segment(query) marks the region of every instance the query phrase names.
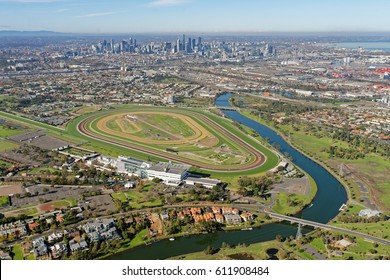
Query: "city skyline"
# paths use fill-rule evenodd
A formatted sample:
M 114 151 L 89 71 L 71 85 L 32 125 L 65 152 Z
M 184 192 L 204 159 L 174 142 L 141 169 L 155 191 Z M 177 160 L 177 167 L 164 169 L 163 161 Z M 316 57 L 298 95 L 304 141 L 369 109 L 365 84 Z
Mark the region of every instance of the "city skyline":
M 84 33 L 142 33 L 163 32 L 167 33 L 182 32 L 316 32 L 383 32 L 390 31 L 388 18 L 386 14 L 390 7 L 390 2 L 382 0 L 371 2 L 346 0 L 341 3 L 335 0 L 327 1 L 310 1 L 306 0 L 292 1 L 281 0 L 275 1 L 256 1 L 252 0 L 240 1 L 229 0 L 225 1 L 217 0 L 211 2 L 203 0 L 140 0 L 128 1 L 118 0 L 109 2 L 100 0 L 95 1 L 85 0 L 80 1 L 70 0 L 0 0 L 0 30 L 18 30 L 22 31 L 47 30 L 61 32 Z

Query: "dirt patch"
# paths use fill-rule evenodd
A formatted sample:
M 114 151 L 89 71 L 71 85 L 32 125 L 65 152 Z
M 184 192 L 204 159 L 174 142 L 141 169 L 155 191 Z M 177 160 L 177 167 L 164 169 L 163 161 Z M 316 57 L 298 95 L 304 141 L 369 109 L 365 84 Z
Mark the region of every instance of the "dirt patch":
M 306 177 L 298 178 L 284 178 L 282 182 L 273 185 L 273 192 L 284 192 L 298 194 L 309 195 L 310 193 L 310 183 L 308 177 L 304 176 Z
M 23 193 L 23 187 L 19 185 L 6 185 L 4 186 L 0 186 L 0 196 L 12 195 L 13 194 L 19 193 Z
M 41 212 L 52 211 L 56 208 L 55 205 L 51 204 L 44 204 L 39 206 L 39 211 Z

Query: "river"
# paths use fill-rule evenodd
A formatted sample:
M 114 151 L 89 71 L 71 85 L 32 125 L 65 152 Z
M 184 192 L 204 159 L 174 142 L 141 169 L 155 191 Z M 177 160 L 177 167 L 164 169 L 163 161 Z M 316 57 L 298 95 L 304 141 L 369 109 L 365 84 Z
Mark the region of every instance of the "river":
M 147 246 L 139 246 L 111 256 L 107 259 L 121 260 L 160 259 L 164 259 L 175 256 L 194 252 L 201 251 L 208 246 L 220 247 L 223 241 L 233 246 L 240 243 L 250 244 L 272 240 L 279 234 L 286 237 L 291 235 L 295 235 L 297 231 L 297 226 L 284 223 L 267 224 L 259 228 L 255 228 L 251 231 L 236 231 L 218 232 L 207 234 L 195 235 L 188 237 L 177 238 L 175 241 L 163 240 Z M 313 206 L 302 211 L 298 216 L 305 219 L 323 223 L 327 222 L 338 214 L 340 206 L 347 201 L 347 194 L 345 189 L 337 179 L 321 166 L 290 146 L 286 141 L 274 131 L 267 127 L 242 115 L 238 112 L 224 110 L 223 113 L 230 118 L 257 131 L 264 138 L 269 137 L 271 144 L 279 145 L 282 153 L 287 152 L 292 158 L 293 163 L 297 165 L 311 176 L 316 182 L 318 187 L 318 191 L 313 201 Z M 226 107 L 230 107 L 228 100 L 232 94 L 225 94 L 218 97 L 216 101 L 216 106 Z M 303 228 L 303 233 L 310 231 Z

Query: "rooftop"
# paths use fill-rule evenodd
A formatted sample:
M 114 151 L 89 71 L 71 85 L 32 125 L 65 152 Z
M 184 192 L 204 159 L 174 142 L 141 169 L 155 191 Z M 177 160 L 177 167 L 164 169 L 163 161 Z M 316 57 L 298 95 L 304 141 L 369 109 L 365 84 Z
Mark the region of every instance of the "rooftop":
M 149 171 L 164 172 L 174 174 L 179 174 L 179 175 L 185 172 L 192 167 L 190 165 L 180 164 L 168 163 L 160 162 L 150 167 Z

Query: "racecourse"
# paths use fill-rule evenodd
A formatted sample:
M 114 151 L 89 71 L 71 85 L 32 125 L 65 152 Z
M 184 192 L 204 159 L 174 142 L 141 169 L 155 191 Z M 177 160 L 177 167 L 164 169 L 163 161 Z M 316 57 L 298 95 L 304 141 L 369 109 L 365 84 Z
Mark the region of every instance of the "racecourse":
M 276 156 L 268 151 L 257 141 L 244 134 L 236 128 L 229 122 L 220 118 L 206 113 L 190 110 L 143 107 L 137 107 L 128 109 L 112 110 L 89 114 L 84 118 L 78 122 L 77 127 L 78 132 L 92 139 L 100 141 L 105 143 L 127 148 L 144 154 L 148 156 L 153 156 L 176 162 L 185 163 L 204 170 L 222 172 L 243 172 L 255 169 L 262 166 L 267 162 L 267 158 L 261 151 L 266 150 L 272 158 L 272 162 L 268 162 L 268 165 L 271 169 L 277 162 Z M 141 114 L 161 114 L 173 116 L 180 119 L 184 123 L 193 130 L 193 135 L 186 137 L 172 135 L 171 139 L 164 141 L 136 136 L 111 129 L 107 124 L 116 117 L 136 116 Z M 189 142 L 198 142 L 208 137 L 214 137 L 224 141 L 246 153 L 249 155 L 245 162 L 238 164 L 217 164 L 211 161 L 201 161 L 187 155 L 179 153 L 171 153 L 157 147 L 158 144 L 170 145 L 185 144 Z M 132 124 L 135 133 L 140 131 L 137 128 L 137 124 Z

